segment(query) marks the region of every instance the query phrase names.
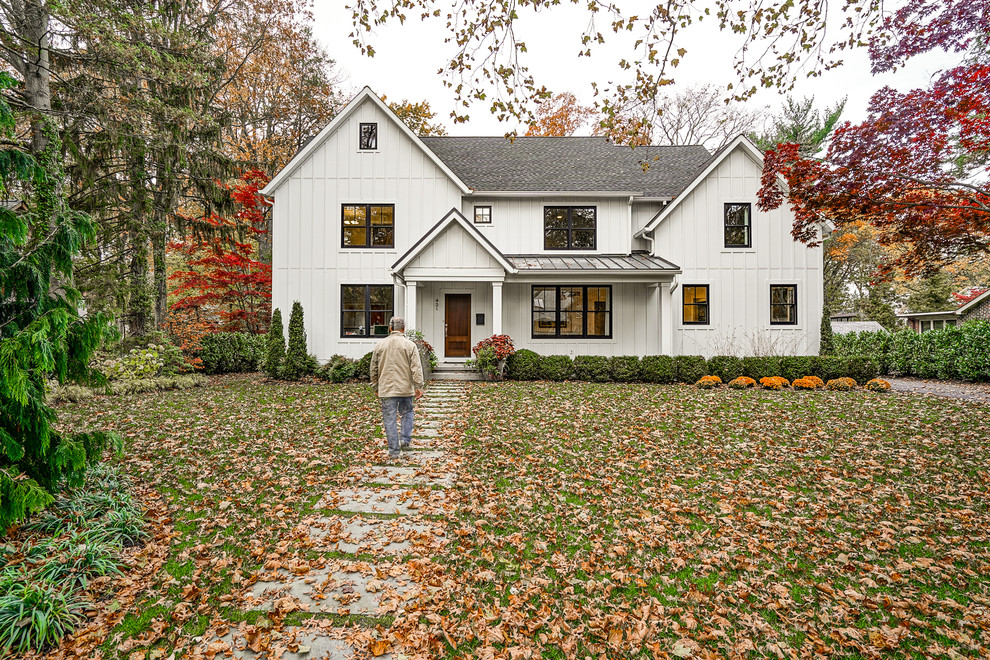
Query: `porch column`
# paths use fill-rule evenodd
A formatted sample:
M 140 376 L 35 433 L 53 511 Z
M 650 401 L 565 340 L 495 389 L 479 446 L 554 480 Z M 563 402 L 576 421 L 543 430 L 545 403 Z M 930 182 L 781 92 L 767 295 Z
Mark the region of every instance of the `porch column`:
M 661 329 L 660 354 L 673 356 L 673 330 L 672 293 L 675 287 L 675 283 L 671 282 L 670 284 L 660 285 L 660 309 L 661 317 L 660 321 Z
M 502 290 L 503 282 L 492 282 L 492 323 L 493 335 L 502 334 Z
M 663 286 L 660 282 L 646 285 L 647 291 L 646 326 L 646 355 L 655 355 L 661 353 L 661 340 L 662 324 L 663 318 L 660 313 L 660 304 L 661 290 Z
M 417 287 L 418 283 L 414 281 L 407 281 L 406 285 L 405 316 L 406 328 L 418 330 L 417 321 Z

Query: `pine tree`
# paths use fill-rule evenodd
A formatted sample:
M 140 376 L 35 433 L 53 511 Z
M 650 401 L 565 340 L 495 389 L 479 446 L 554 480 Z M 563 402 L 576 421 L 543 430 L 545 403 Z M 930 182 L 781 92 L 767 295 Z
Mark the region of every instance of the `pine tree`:
M 290 317 L 288 345 L 283 372 L 286 379 L 296 380 L 308 373 L 308 357 L 304 321 L 303 309 L 300 302 L 294 301 Z
M 69 210 L 62 192 L 64 177 L 61 166 L 59 134 L 46 117 L 41 122 L 46 139 L 36 161 L 18 141 L 14 131 L 18 121 L 5 99 L 17 83 L 8 73 L 0 74 L 0 198 L 9 199 L 10 190 L 31 190 L 30 212 L 19 213 L 0 205 L 0 532 L 51 502 L 59 487 L 80 485 L 87 464 L 94 462 L 109 444 L 121 445 L 118 436 L 97 431 L 69 436 L 56 429 L 57 413 L 46 401 L 48 381 L 106 384 L 102 374 L 89 366 L 89 358 L 103 341 L 116 335 L 107 318 L 97 312 L 82 318 L 79 313 L 80 295 L 73 285 L 73 263 L 86 242 L 95 239 L 96 230 L 90 216 Z
M 282 369 L 286 351 L 283 324 L 280 310 L 276 308 L 273 313 L 272 319 L 267 337 L 267 349 L 264 370 L 266 374 L 273 378 L 279 378 L 282 374 Z

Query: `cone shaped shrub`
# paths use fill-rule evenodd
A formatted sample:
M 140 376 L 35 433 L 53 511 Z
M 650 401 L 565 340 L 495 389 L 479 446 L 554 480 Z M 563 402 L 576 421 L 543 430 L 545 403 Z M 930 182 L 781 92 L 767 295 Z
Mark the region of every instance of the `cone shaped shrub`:
M 264 364 L 264 370 L 267 375 L 273 378 L 280 378 L 286 351 L 282 318 L 281 313 L 279 309 L 275 309 L 273 315 L 267 338 L 266 356 Z
M 295 301 L 290 316 L 288 331 L 288 345 L 283 368 L 283 377 L 292 380 L 297 380 L 310 372 L 310 363 L 307 350 L 303 308 L 299 301 Z

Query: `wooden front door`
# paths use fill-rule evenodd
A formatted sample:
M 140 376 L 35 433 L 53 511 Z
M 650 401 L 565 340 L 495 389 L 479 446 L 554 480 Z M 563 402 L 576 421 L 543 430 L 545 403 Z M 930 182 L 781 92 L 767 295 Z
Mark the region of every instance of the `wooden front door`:
M 471 353 L 470 321 L 471 299 L 470 294 L 445 294 L 445 357 L 470 357 Z

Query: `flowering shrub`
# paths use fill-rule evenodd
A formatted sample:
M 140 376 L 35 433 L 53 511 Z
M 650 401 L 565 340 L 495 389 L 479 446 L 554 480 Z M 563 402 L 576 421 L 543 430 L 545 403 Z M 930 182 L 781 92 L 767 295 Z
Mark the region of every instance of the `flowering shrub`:
M 790 387 L 790 383 L 787 379 L 780 377 L 765 377 L 760 380 L 760 384 L 764 389 L 775 390 L 781 390 L 779 389 Z
M 700 389 L 710 389 L 715 388 L 722 384 L 721 379 L 717 376 L 707 375 L 709 376 L 704 376 L 696 382 L 696 386 Z
M 838 379 L 848 385 L 850 389 L 855 389 L 858 384 L 856 380 L 852 378 L 848 377 L 843 377 Z
M 874 378 L 867 382 L 864 389 L 875 392 L 886 392 L 890 391 L 891 387 L 890 383 L 885 380 L 877 378 Z
M 800 378 L 793 381 L 792 385 L 795 390 L 815 390 L 820 387 L 810 378 Z
M 473 348 L 474 355 L 478 357 L 481 350 L 488 347 L 493 349 L 496 360 L 504 360 L 515 353 L 515 349 L 510 335 L 501 334 L 492 336 L 479 342 Z
M 747 376 L 741 376 L 734 379 L 728 383 L 728 387 L 735 389 L 743 389 L 755 387 L 756 383 L 754 379 Z
M 825 384 L 821 378 L 817 376 L 805 376 L 802 380 L 811 381 L 817 387 L 815 388 L 821 389 L 825 387 Z
M 852 389 L 848 382 L 849 379 L 842 378 L 838 379 L 833 379 L 828 381 L 826 385 L 826 389 L 832 391 L 848 391 Z

